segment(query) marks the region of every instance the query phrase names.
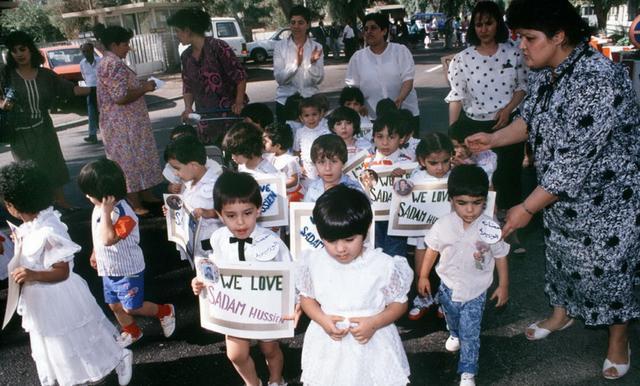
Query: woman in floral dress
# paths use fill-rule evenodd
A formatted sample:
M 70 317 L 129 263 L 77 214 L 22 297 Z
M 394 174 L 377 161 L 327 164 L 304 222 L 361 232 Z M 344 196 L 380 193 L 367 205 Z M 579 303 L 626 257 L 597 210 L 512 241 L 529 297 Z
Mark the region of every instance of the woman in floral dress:
M 127 187 L 127 197 L 137 215 L 146 215 L 150 212 L 143 207 L 143 202 L 158 202 L 157 198 L 152 195 L 150 189 L 162 181 L 159 156 L 148 112 L 143 95 L 155 89 L 154 81 L 139 82 L 133 71 L 123 61 L 130 49 L 129 42 L 132 36 L 131 32 L 121 27 L 113 26 L 106 29 L 98 36 L 107 50 L 97 69 L 98 82 L 97 87 L 98 103 L 100 110 L 100 125 L 107 158 L 119 164 L 125 174 Z
M 640 112 L 628 74 L 620 67 L 586 45 L 589 29 L 568 0 L 513 0 L 507 13 L 508 24 L 520 35 L 522 49 L 526 64 L 537 71 L 529 79 L 529 91 L 517 119 L 509 126 L 491 134 L 478 134 L 467 139 L 469 146 L 475 151 L 517 142 L 528 138 L 535 159 L 538 186 L 523 202 L 509 210 L 503 232 L 504 236 L 527 225 L 536 211 L 544 210 L 544 230 L 546 249 L 546 291 L 554 311 L 550 316 L 529 326 L 525 336 L 530 340 L 538 340 L 572 325 L 574 316 L 582 319 L 587 326 L 607 326 L 609 333 L 608 348 L 601 375 L 608 379 L 621 378 L 629 369 L 630 359 L 628 325 L 630 320 L 640 317 L 640 305 L 633 292 L 635 272 L 639 269 L 640 231 Z
M 211 26 L 210 16 L 202 10 L 194 9 L 183 9 L 172 15 L 168 20 L 168 24 L 176 29 L 178 39 L 181 43 L 191 45 L 181 54 L 183 89 L 183 96 L 185 108 L 182 114 L 182 120 L 187 122 L 189 114 L 194 113 L 193 106 L 195 101 L 195 112 L 204 113 L 222 118 L 227 117 L 230 113 L 239 115 L 249 98 L 245 95 L 247 74 L 243 66 L 236 57 L 231 47 L 222 40 L 203 36 Z M 204 143 L 219 145 L 233 120 L 218 120 L 220 121 L 201 122 L 198 128 L 200 137 Z

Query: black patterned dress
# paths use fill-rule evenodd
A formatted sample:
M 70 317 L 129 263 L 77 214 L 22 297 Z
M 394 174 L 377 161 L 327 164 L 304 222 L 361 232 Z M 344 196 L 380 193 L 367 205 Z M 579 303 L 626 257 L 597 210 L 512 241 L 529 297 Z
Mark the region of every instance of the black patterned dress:
M 556 70 L 546 69 L 531 74 L 529 81 L 529 92 L 520 113 L 528 125 L 530 142 L 533 148 L 537 171 L 538 185 L 560 199 L 544 210 L 546 253 L 546 292 L 550 298 L 551 305 L 565 307 L 570 316 L 583 318 L 587 325 L 605 325 L 624 322 L 640 316 L 640 304 L 633 295 L 634 273 L 639 267 L 640 257 L 640 111 L 629 76 L 623 67 L 612 62 L 586 45 L 579 45 Z

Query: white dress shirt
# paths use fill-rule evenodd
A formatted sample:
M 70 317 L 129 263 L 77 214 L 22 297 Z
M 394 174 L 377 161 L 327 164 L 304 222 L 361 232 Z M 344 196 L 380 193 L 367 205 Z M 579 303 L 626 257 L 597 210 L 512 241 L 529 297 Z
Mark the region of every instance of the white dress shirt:
M 94 61 L 91 65 L 85 58 L 81 60 L 80 64 L 80 68 L 81 74 L 87 87 L 97 87 L 97 68 L 98 64 L 102 59 L 94 55 Z
M 287 98 L 296 92 L 306 98 L 318 93 L 318 86 L 324 78 L 323 55 L 315 63 L 311 63 L 311 55 L 314 49 L 322 50 L 322 46 L 318 43 L 309 38 L 307 38 L 304 44 L 304 51 L 302 63 L 298 67 L 297 60 L 297 46 L 291 37 L 277 43 L 274 48 L 273 60 L 274 76 L 278 84 L 276 91 L 276 102 L 284 106 Z
M 252 243 L 244 243 L 244 251 L 245 261 L 250 262 L 287 262 L 292 260 L 289 250 L 281 239 L 275 233 L 256 224 L 254 229 L 250 235 Z M 226 226 L 215 231 L 211 236 L 210 241 L 213 251 L 211 254 L 214 263 L 221 260 L 229 262 L 236 262 L 240 261 L 239 256 L 238 243 L 230 243 L 230 238 L 235 236 Z

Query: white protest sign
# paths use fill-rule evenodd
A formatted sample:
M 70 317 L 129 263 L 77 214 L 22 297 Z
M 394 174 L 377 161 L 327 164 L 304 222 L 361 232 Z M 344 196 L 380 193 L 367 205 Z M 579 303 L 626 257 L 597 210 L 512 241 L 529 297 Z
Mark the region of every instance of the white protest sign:
M 249 339 L 276 339 L 294 336 L 294 320 L 283 320 L 283 317 L 293 316 L 295 303 L 295 284 L 293 274 L 293 264 L 289 262 L 252 263 L 248 262 L 226 262 L 218 261 L 215 265 L 209 259 L 198 258 L 196 264 L 198 278 L 204 282 L 205 286 L 199 297 L 201 327 L 206 329 L 232 336 Z
M 15 282 L 11 276 L 8 279 L 8 288 L 7 299 L 2 329 L 4 329 L 9 323 L 17 308 L 19 298 L 21 289 L 21 285 Z M 10 276 L 11 272 L 20 266 L 20 259 L 22 243 L 20 238 L 16 237 L 16 242 L 14 248 L 14 255 L 7 265 L 7 269 Z M 11 231 L 14 235 L 16 232 L 17 226 L 12 223 L 7 221 Z
M 362 150 L 348 159 L 347 163 L 343 167 L 343 173 L 351 177 L 357 181 L 359 178 L 361 173 L 364 169 L 363 164 L 366 159 L 369 155 L 369 154 L 366 150 Z
M 166 219 L 168 240 L 177 244 L 187 256 L 192 266 L 194 261 L 197 240 L 200 226 L 200 222 L 193 214 L 191 209 L 187 207 L 183 200 L 181 195 L 175 194 L 164 194 L 163 197 L 167 210 Z
M 318 233 L 313 216 L 313 209 L 316 203 L 306 202 L 292 202 L 290 205 L 290 217 L 291 221 L 290 228 L 290 252 L 294 259 L 298 259 L 306 252 L 325 248 Z M 374 233 L 374 227 L 372 221 L 365 243 L 373 249 L 375 240 Z
M 288 200 L 286 192 L 286 179 L 284 173 L 279 173 L 275 175 L 257 173 L 259 174 L 252 174 L 260 186 L 262 198 L 261 214 L 258 220 L 261 226 L 266 227 L 286 226 L 289 225 L 288 210 Z
M 418 166 L 418 162 L 405 162 L 387 166 L 373 166 L 361 172 L 361 175 L 358 179 L 371 201 L 375 221 L 388 221 L 393 193 L 393 187 L 396 180 L 407 179 L 413 170 Z M 401 177 L 396 177 L 391 174 L 397 168 L 404 170 L 405 174 Z M 368 176 L 369 184 L 364 176 Z
M 450 203 L 446 184 L 430 183 L 425 184 L 416 184 L 407 195 L 394 194 L 391 201 L 388 230 L 389 235 L 399 236 L 420 237 L 425 235 L 425 231 L 431 227 L 437 219 L 451 212 L 452 208 Z M 493 218 L 496 194 L 495 192 L 489 192 L 487 199 L 487 204 L 484 214 Z

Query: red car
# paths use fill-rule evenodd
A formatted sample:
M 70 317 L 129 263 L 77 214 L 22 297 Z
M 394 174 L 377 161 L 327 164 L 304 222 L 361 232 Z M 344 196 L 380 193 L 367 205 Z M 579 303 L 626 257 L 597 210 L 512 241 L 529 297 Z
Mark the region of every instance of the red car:
M 45 60 L 43 67 L 51 69 L 56 73 L 64 78 L 74 82 L 77 82 L 83 80 L 80 69 L 80 62 L 84 57 L 79 46 L 75 45 L 67 45 L 63 46 L 58 46 L 39 48 Z M 96 49 L 95 54 L 98 57 L 103 56 Z

